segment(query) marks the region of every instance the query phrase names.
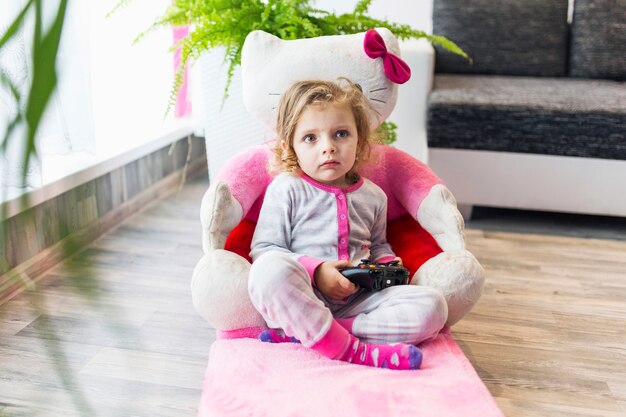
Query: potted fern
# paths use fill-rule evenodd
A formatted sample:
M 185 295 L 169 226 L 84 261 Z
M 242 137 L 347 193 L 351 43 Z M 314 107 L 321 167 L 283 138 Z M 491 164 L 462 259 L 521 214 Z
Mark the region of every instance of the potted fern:
M 151 27 L 137 37 L 136 42 L 153 30 L 163 27 L 188 25 L 192 27 L 188 35 L 180 43 L 182 65 L 175 77 L 167 109 L 175 103 L 178 91 L 183 81 L 184 69 L 206 51 L 220 47 L 225 48 L 225 60 L 228 65 L 228 77 L 224 93 L 226 98 L 235 68 L 240 64 L 242 48 L 247 35 L 253 30 L 261 30 L 286 40 L 333 35 L 354 34 L 376 27 L 388 27 L 398 39 L 403 40 L 424 38 L 436 45 L 467 58 L 466 54 L 455 44 L 444 37 L 428 34 L 423 31 L 414 29 L 410 26 L 373 18 L 366 15 L 373 0 L 358 0 L 353 12 L 338 15 L 331 12 L 315 8 L 312 0 L 173 0 L 162 17 L 153 23 Z M 113 11 L 129 4 L 131 0 L 122 0 Z
M 368 13 L 372 0 L 359 0 L 351 13 L 338 14 L 316 8 L 313 0 L 173 0 L 162 16 L 136 38 L 135 43 L 155 30 L 175 26 L 189 26 L 189 33 L 177 46 L 181 51 L 181 66 L 175 75 L 167 106 L 167 112 L 175 105 L 179 90 L 183 83 L 185 70 L 192 62 L 203 61 L 208 51 L 219 49 L 224 51 L 225 74 L 216 75 L 212 71 L 211 94 L 204 93 L 202 101 L 208 111 L 203 112 L 203 126 L 211 126 L 214 137 L 220 137 L 223 122 L 234 114 L 242 118 L 222 129 L 239 138 L 236 147 L 257 144 L 258 136 L 250 138 L 250 130 L 263 136 L 264 129 L 256 129 L 254 120 L 243 115 L 242 106 L 226 102 L 236 69 L 241 62 L 241 52 L 247 35 L 252 31 L 261 30 L 285 40 L 360 33 L 376 27 L 387 27 L 399 40 L 424 39 L 449 51 L 467 58 L 466 54 L 455 44 L 444 37 L 428 34 L 411 26 L 373 18 Z M 233 148 L 223 149 L 223 154 L 217 154 L 215 149 L 208 153 L 210 177 L 219 171 L 220 165 L 236 152 Z M 389 120 L 380 125 L 380 136 L 387 145 L 396 141 L 396 125 Z M 132 0 L 122 0 L 113 11 L 128 5 Z M 217 104 L 215 97 L 220 95 L 221 87 L 222 102 Z M 207 145 L 212 140 L 205 131 Z

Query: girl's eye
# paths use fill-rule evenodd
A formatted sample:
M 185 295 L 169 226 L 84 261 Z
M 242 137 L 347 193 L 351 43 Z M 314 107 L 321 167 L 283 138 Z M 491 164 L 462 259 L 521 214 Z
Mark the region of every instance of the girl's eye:
M 336 137 L 340 138 L 344 138 L 349 136 L 349 132 L 346 130 L 340 130 L 335 133 Z
M 311 143 L 315 141 L 315 136 L 313 135 L 307 135 L 303 138 L 303 142 L 307 143 Z

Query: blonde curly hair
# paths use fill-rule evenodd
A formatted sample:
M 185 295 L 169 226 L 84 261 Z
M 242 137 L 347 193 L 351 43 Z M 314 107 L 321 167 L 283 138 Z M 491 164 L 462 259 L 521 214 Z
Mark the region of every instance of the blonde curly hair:
M 273 171 L 281 171 L 297 174 L 299 168 L 298 159 L 293 146 L 294 133 L 301 115 L 306 108 L 311 105 L 343 104 L 347 103 L 350 107 L 354 117 L 358 135 L 357 150 L 357 156 L 354 166 L 346 175 L 347 184 L 355 183 L 358 179 L 358 168 L 364 162 L 369 160 L 372 142 L 378 141 L 377 135 L 370 125 L 370 117 L 378 114 L 363 93 L 360 86 L 343 77 L 336 81 L 322 80 L 310 80 L 297 82 L 288 88 L 281 98 L 278 111 L 277 126 L 277 139 L 274 149 L 275 158 Z

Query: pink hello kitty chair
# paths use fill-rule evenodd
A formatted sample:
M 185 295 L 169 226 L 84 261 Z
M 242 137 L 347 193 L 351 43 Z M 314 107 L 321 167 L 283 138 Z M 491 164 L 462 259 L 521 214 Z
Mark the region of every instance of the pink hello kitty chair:
M 373 162 L 363 168 L 362 174 L 380 186 L 388 195 L 388 240 L 412 274 L 411 284 L 431 286 L 443 292 L 449 307 L 449 327 L 460 320 L 474 305 L 481 295 L 484 278 L 483 269 L 472 254 L 465 249 L 464 224 L 453 196 L 441 181 L 428 167 L 409 155 L 390 146 L 378 145 L 373 147 Z M 204 254 L 194 271 L 192 282 L 193 301 L 198 312 L 224 336 L 252 335 L 266 324 L 250 302 L 247 287 L 250 259 L 248 255 L 252 236 L 266 188 L 272 179 L 267 170 L 272 144 L 262 144 L 256 147 L 244 149 L 223 168 L 204 196 L 201 209 Z M 397 84 L 407 80 L 411 71 L 401 59 L 397 41 L 389 30 L 382 28 L 366 33 L 286 41 L 261 31 L 251 32 L 246 40 L 242 54 L 242 71 L 244 102 L 248 110 L 271 130 L 275 130 L 276 110 L 281 93 L 294 81 L 305 79 L 346 77 L 359 84 L 381 117 L 374 124 L 379 125 L 393 110 L 397 97 Z
M 211 184 L 202 201 L 201 213 L 204 255 L 195 268 L 192 281 L 192 295 L 195 308 L 218 332 L 218 339 L 212 344 L 198 411 L 199 416 L 243 416 L 302 417 L 438 415 L 472 417 L 503 417 L 496 403 L 446 328 L 435 339 L 419 346 L 425 356 L 419 371 L 394 371 L 350 364 L 325 358 L 297 343 L 269 344 L 255 339 L 266 324 L 251 304 L 248 294 L 249 254 L 251 240 L 266 188 L 272 179 L 267 170 L 272 144 L 261 144 L 242 151 L 228 162 Z M 449 191 L 429 168 L 412 157 L 390 146 L 378 145 L 373 148 L 374 159 L 362 170 L 362 174 L 379 185 L 388 195 L 388 241 L 412 273 L 411 285 L 426 285 L 439 289 L 449 303 L 448 327 L 457 322 L 472 308 L 481 294 L 485 274 L 474 256 L 465 249 L 463 220 Z M 397 99 L 397 83 L 408 78 L 409 70 L 399 57 L 398 42 L 387 29 L 377 29 L 374 33 L 284 41 L 263 32 L 252 32 L 245 42 L 242 59 L 244 101 L 246 108 L 273 130 L 279 96 L 292 82 L 303 79 L 347 77 L 360 85 L 381 117 L 377 125 L 391 113 Z

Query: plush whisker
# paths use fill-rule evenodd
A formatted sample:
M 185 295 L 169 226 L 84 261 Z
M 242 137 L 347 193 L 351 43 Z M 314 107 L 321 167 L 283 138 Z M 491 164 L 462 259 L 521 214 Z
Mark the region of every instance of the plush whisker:
M 387 102 L 379 99 L 374 98 L 370 98 L 370 100 L 383 103 L 385 103 Z
M 370 90 L 370 93 L 380 91 L 381 91 L 389 89 L 386 87 L 382 87 L 384 88 L 373 89 L 375 90 Z
M 282 94 L 278 93 L 270 93 L 267 95 L 274 96 L 279 96 Z

